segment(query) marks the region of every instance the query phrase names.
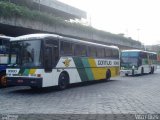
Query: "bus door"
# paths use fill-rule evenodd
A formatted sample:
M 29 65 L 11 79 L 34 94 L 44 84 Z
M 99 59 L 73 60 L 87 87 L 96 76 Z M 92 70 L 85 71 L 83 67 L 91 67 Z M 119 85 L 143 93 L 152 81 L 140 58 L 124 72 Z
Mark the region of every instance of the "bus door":
M 46 40 L 45 48 L 44 52 L 45 50 L 44 55 L 44 64 L 46 68 L 47 71 L 50 72 L 52 71 L 52 67 L 53 69 L 57 64 L 59 56 L 59 46 L 58 48 L 59 44 L 58 46 L 58 40 L 57 40 L 50 39 Z

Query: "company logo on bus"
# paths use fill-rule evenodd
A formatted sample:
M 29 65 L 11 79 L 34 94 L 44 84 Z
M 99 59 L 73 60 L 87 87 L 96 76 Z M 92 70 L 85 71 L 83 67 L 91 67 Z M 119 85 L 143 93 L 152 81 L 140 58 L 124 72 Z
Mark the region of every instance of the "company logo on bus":
M 70 65 L 71 60 L 67 58 L 63 63 L 64 63 L 65 67 L 69 67 Z
M 97 63 L 98 66 L 119 66 L 119 60 L 98 60 Z

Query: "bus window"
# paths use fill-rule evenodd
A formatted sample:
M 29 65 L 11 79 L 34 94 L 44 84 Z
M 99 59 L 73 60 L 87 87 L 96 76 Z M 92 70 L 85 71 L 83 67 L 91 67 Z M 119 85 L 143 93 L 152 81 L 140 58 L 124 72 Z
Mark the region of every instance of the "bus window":
M 140 53 L 141 58 L 148 58 L 147 55 L 147 53 L 143 52 Z
M 106 47 L 105 52 L 106 57 L 110 58 L 112 55 L 112 50 L 108 48 L 107 49 Z
M 50 46 L 52 49 L 52 53 L 50 54 L 52 57 L 53 62 L 52 66 L 55 67 L 58 62 L 59 58 L 59 47 L 58 40 L 50 38 L 51 39 L 46 40 L 46 46 Z
M 153 60 L 157 60 L 157 54 L 154 54 L 153 56 Z
M 86 52 L 87 54 L 86 50 L 86 46 L 85 45 L 81 45 L 75 44 L 74 49 L 75 56 L 86 56 Z
M 6 40 L 0 39 L 0 51 L 7 52 L 9 51 L 9 40 Z
M 61 41 L 61 45 L 60 43 L 61 47 L 60 51 L 61 55 L 68 56 L 69 56 L 73 55 L 72 50 L 73 52 L 72 47 L 72 43 L 68 42 Z
M 91 57 L 96 57 L 96 47 L 93 47 L 89 46 L 88 49 L 88 56 Z
M 97 48 L 97 57 L 104 58 L 105 57 L 104 48 Z
M 113 57 L 115 58 L 119 58 L 119 51 L 117 50 L 112 50 Z

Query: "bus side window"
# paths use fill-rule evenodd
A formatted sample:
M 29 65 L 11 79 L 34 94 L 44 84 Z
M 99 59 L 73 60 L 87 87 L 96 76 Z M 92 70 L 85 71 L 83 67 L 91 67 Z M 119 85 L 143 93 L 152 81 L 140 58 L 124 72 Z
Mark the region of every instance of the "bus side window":
M 81 45 L 75 44 L 74 47 L 74 52 L 75 56 L 86 56 L 87 54 L 86 46 L 85 45 Z
M 111 58 L 112 56 L 112 50 L 110 48 L 106 48 L 105 51 L 105 55 L 107 58 Z
M 142 52 L 141 54 L 141 58 L 147 58 L 147 53 Z
M 91 57 L 96 57 L 97 55 L 96 47 L 88 46 L 88 56 Z
M 60 49 L 61 47 L 60 51 L 61 55 L 68 56 L 72 56 L 73 54 L 73 49 L 72 51 L 73 46 L 72 48 L 73 44 L 69 42 L 67 42 L 61 41 L 60 46 L 61 46 Z
M 117 50 L 112 50 L 113 57 L 115 58 L 119 58 L 119 51 Z
M 105 56 L 105 51 L 104 50 L 106 49 L 102 48 L 97 48 L 97 57 L 102 58 L 106 57 Z

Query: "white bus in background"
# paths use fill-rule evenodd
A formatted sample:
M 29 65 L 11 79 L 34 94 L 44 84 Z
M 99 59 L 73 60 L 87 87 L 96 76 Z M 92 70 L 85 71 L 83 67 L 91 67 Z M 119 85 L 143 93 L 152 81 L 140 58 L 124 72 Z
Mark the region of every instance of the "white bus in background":
M 125 76 L 132 75 L 140 74 L 143 75 L 145 73 L 149 73 L 153 74 L 154 72 L 157 68 L 157 53 L 153 52 L 151 52 L 140 50 L 123 50 L 121 53 L 121 58 L 120 56 L 121 61 L 120 74 L 123 75 L 127 75 Z

